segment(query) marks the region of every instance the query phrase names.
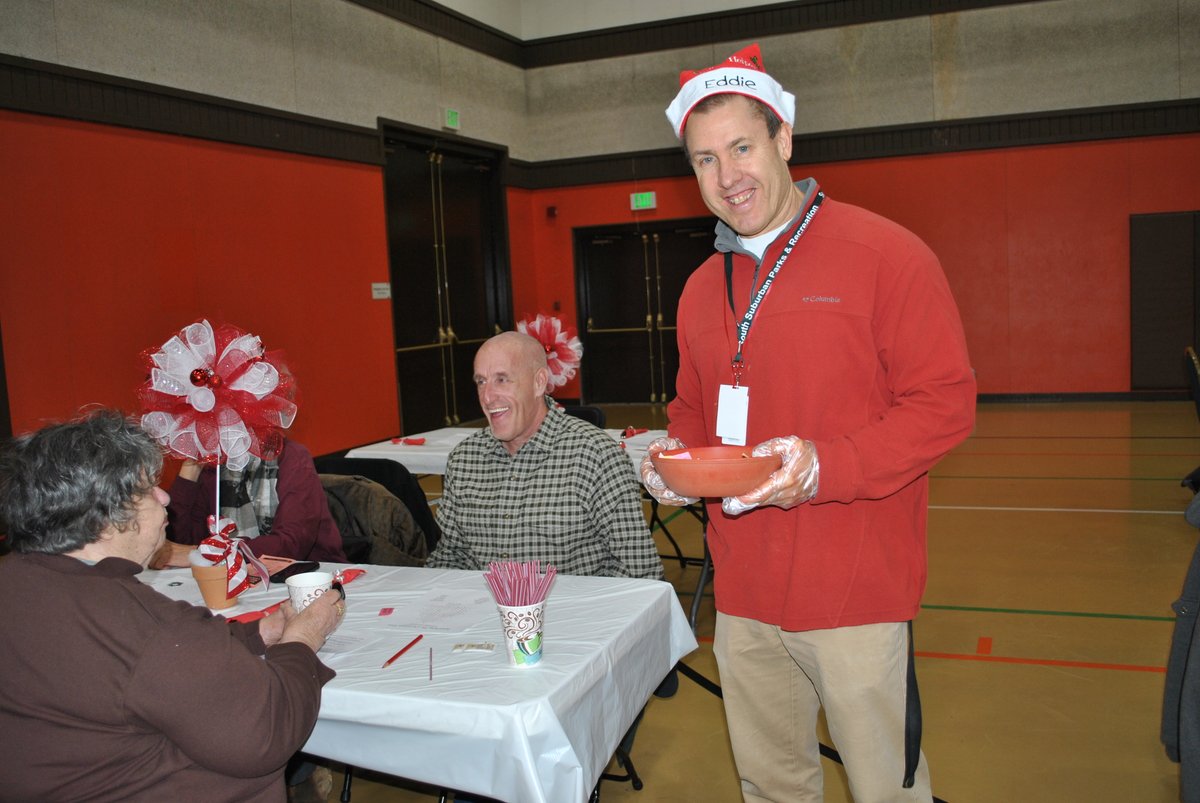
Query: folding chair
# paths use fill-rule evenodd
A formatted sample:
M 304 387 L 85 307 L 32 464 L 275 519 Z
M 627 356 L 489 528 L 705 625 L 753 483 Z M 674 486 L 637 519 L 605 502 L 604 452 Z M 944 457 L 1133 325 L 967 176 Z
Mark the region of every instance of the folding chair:
M 606 414 L 602 408 L 594 406 L 582 405 L 576 406 L 563 406 L 564 413 L 588 422 L 601 429 L 604 429 L 606 424 Z

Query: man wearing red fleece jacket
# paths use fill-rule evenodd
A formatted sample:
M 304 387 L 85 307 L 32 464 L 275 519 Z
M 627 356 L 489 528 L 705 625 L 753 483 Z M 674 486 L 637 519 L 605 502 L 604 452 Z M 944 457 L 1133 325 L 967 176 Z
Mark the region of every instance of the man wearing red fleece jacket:
M 716 252 L 691 276 L 682 294 L 677 317 L 680 358 L 676 397 L 669 406 L 669 436 L 651 445 L 651 451 L 722 444 L 754 445 L 754 454 L 779 453 L 783 464 L 762 486 L 742 496 L 709 501 L 708 540 L 714 561 L 717 619 L 715 645 L 734 755 L 746 800 L 820 801 L 823 797 L 816 715 L 823 707 L 856 801 L 932 800 L 928 769 L 920 748 L 920 710 L 912 664 L 910 627 L 926 583 L 927 471 L 973 429 L 975 389 L 958 311 L 936 256 L 914 235 L 891 221 L 824 196 L 813 178 L 793 183 L 789 170 L 795 102 L 763 69 L 756 44 L 711 69 L 681 75 L 681 90 L 667 113 L 694 169 L 703 199 L 718 218 Z M 643 483 L 662 503 L 688 503 L 666 487 L 648 459 L 642 465 Z

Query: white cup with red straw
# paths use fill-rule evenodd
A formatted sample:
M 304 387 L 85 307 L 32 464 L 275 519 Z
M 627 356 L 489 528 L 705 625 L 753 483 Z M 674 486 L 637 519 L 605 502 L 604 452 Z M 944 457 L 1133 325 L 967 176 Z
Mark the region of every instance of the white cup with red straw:
M 540 561 L 522 562 L 492 562 L 483 574 L 496 602 L 500 616 L 510 665 L 524 668 L 535 665 L 542 659 L 544 610 L 546 598 L 556 575 L 556 568 L 548 565 L 545 572 L 541 571 Z

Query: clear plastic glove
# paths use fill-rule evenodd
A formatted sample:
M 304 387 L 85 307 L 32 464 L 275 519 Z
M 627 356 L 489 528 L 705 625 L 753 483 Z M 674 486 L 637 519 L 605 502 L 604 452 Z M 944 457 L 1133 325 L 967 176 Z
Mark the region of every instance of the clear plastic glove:
M 648 492 L 661 504 L 672 506 L 684 506 L 697 502 L 698 498 L 680 496 L 666 486 L 662 478 L 654 467 L 651 456 L 667 450 L 686 448 L 686 444 L 677 439 L 669 437 L 660 437 L 652 441 L 647 448 L 647 454 L 643 459 L 640 466 L 640 474 L 642 483 Z
M 737 515 L 760 506 L 773 505 L 785 509 L 790 509 L 813 498 L 818 492 L 819 464 L 815 445 L 810 441 L 794 436 L 789 436 L 770 439 L 755 446 L 752 452 L 752 456 L 780 455 L 783 463 L 759 487 L 741 496 L 723 498 L 722 509 L 727 515 Z

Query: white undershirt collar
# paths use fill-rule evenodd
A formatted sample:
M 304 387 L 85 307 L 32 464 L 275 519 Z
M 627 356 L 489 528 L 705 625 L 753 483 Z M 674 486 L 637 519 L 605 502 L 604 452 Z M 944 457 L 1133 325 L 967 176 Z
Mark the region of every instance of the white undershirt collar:
M 787 226 L 787 221 L 785 223 L 773 229 L 759 235 L 751 237 L 744 237 L 738 235 L 737 239 L 742 248 L 755 256 L 756 260 L 760 261 L 767 248 L 779 235 Z

